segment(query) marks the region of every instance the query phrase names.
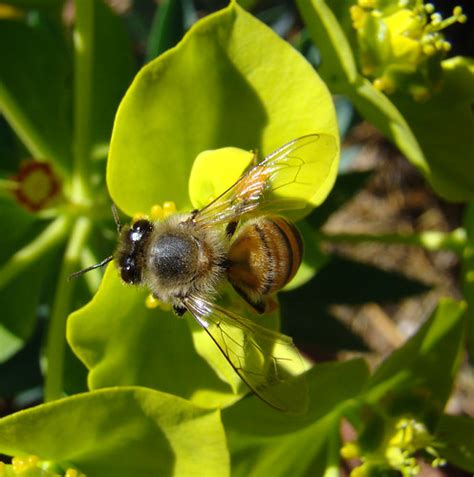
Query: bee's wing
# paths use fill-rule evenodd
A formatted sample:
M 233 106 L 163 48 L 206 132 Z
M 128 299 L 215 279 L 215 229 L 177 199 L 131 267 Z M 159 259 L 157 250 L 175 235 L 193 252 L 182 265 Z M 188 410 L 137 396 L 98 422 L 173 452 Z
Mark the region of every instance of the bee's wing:
M 331 162 L 337 152 L 337 143 L 334 136 L 327 134 L 311 134 L 296 139 L 284 145 L 269 155 L 262 161 L 251 168 L 241 176 L 239 180 L 212 202 L 196 213 L 194 220 L 204 225 L 228 222 L 257 213 L 256 208 L 259 214 L 304 208 L 307 202 L 300 197 L 312 197 L 316 192 L 314 184 L 314 178 L 324 173 L 323 182 L 327 175 L 327 163 L 322 168 L 323 162 Z
M 304 374 L 305 369 L 303 361 L 291 338 L 282 334 L 269 330 L 256 324 L 250 320 L 212 303 L 200 297 L 192 296 L 184 299 L 185 306 L 211 338 L 240 377 L 256 395 L 271 406 L 281 411 L 297 414 L 303 413 L 307 409 L 308 399 L 307 385 Z

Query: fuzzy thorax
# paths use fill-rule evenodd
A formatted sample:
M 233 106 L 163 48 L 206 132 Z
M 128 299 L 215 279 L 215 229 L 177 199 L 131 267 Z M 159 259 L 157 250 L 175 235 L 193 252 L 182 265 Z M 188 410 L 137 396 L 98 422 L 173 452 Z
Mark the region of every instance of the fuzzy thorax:
M 224 276 L 225 271 L 223 265 L 227 252 L 228 244 L 224 239 L 222 230 L 208 227 L 202 227 L 193 223 L 189 214 L 176 214 L 163 221 L 153 222 L 153 229 L 147 242 L 144 255 L 146 259 L 143 276 L 143 284 L 147 286 L 157 298 L 166 303 L 179 304 L 182 298 L 194 294 L 214 295 L 218 284 Z

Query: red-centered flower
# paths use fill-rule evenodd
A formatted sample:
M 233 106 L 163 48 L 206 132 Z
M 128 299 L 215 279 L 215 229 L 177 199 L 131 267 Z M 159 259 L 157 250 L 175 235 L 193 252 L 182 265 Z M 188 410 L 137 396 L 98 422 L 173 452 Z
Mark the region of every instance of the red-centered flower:
M 28 160 L 21 163 L 18 174 L 11 179 L 17 183 L 17 185 L 13 192 L 18 202 L 27 209 L 33 212 L 43 209 L 49 204 L 59 195 L 61 188 L 60 180 L 53 170 L 49 163 L 36 160 Z

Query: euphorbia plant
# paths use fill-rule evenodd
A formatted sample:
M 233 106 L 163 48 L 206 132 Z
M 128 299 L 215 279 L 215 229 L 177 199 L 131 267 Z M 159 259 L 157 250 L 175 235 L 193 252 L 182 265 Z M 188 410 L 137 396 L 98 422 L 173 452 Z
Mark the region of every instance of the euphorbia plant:
M 0 469 L 6 475 L 126 476 L 135 475 L 190 475 L 203 472 L 207 475 L 337 475 L 341 457 L 340 422 L 345 416 L 359 433 L 350 455 L 362 459 L 360 469 L 413 471 L 413 453 L 426 451 L 433 466 L 447 459 L 469 470 L 474 464 L 453 429 L 459 427 L 465 437 L 473 430 L 468 420 L 442 414 L 458 367 L 464 327 L 464 305 L 450 300 L 442 302 L 418 334 L 371 375 L 364 360 L 319 364 L 307 372 L 310 400 L 307 414 L 295 417 L 276 412 L 247 392 L 213 344 L 192 319 L 177 320 L 170 311 L 145 306 L 148 290 L 126 287 L 111 263 L 102 277 L 98 269 L 73 282 L 66 276 L 113 253 L 117 237 L 110 210 L 111 201 L 123 212 L 123 221 L 148 212 L 153 205 L 175 202 L 179 212 L 202 206 L 233 182 L 253 158 L 252 150 L 262 157 L 288 141 L 309 133 L 324 133 L 338 140 L 336 120 L 330 92 L 307 61 L 283 40 L 235 3 L 197 23 L 179 44 L 145 66 L 134 79 L 116 111 L 118 101 L 132 77 L 128 39 L 117 18 L 101 2 L 77 1 L 74 28 L 74 68 L 67 45 L 59 56 L 44 55 L 47 74 L 33 47 L 48 53 L 71 32 L 60 28 L 57 14 L 61 1 L 50 0 L 31 14 L 24 1 L 0 27 L 2 58 L 0 101 L 6 118 L 35 159 L 49 163 L 63 191 L 38 212 L 25 212 L 8 191 L 3 203 L 6 228 L 0 279 L 5 360 L 15 353 L 34 328 L 37 297 L 51 306 L 45 357 L 45 404 L 0 419 L 0 453 L 20 457 Z M 324 234 L 314 228 L 327 218 L 327 211 L 311 209 L 325 200 L 337 175 L 338 154 L 319 154 L 319 172 L 310 178 L 316 191 L 303 215 L 295 216 L 305 237 L 307 253 L 301 275 L 291 286 L 306 284 L 281 299 L 285 327 L 302 319 L 299 310 L 306 310 L 300 341 L 308 344 L 326 325 L 316 313 L 318 270 L 333 259 L 319 250 L 319 241 L 348 239 Z M 308 12 L 320 11 L 323 21 L 315 31 L 337 35 L 340 41 L 318 44 L 328 67 L 348 52 L 340 29 L 323 2 L 311 1 L 302 10 L 309 25 Z M 388 100 L 379 92 L 375 118 L 395 118 L 403 128 L 388 127 L 405 151 L 419 153 L 413 134 L 393 109 L 383 109 Z M 465 234 L 394 237 L 429 247 L 445 247 L 466 251 L 466 277 L 470 269 Z M 374 99 L 365 81 L 343 84 L 357 103 L 361 92 Z M 13 34 L 23 52 L 19 63 L 7 48 Z M 278 328 L 279 312 L 259 318 L 262 325 Z M 11 170 L 3 188 L 19 187 L 18 172 Z M 160 22 L 172 21 L 173 2 L 167 2 Z M 64 86 L 72 70 L 75 80 L 73 100 Z M 413 439 L 400 438 L 401 427 L 418 430 Z M 105 178 L 103 161 L 115 115 Z M 14 80 L 26 72 L 38 78 L 36 83 Z M 65 341 L 65 316 L 75 308 L 67 323 L 68 348 Z M 351 285 L 370 292 L 362 279 Z M 334 48 L 338 55 L 325 55 L 325 46 Z M 158 43 L 154 37 L 148 52 Z
M 148 211 L 154 204 L 172 199 L 180 210 L 188 211 L 206 202 L 215 191 L 211 178 L 225 180 L 218 188 L 222 191 L 235 181 L 248 164 L 252 154 L 230 155 L 225 151 L 219 153 L 218 160 L 201 160 L 190 179 L 192 197 L 188 197 L 188 182 L 193 160 L 200 151 L 227 145 L 254 148 L 264 155 L 291 139 L 313 131 L 337 136 L 333 105 L 326 88 L 306 62 L 284 42 L 237 6 L 232 4 L 228 9 L 207 18 L 195 26 L 179 45 L 145 67 L 138 75 L 121 103 L 115 122 L 108 164 L 108 184 L 113 201 L 130 216 Z M 186 328 L 161 310 L 150 312 L 143 307 L 145 290 L 124 290 L 115 271 L 110 271 L 105 277 L 97 298 L 92 304 L 73 316 L 69 323 L 69 339 L 73 348 L 90 369 L 89 382 L 93 388 L 114 384 L 142 384 L 182 395 L 208 407 L 223 403 L 221 380 L 205 378 L 199 370 L 203 362 L 197 358 Z M 337 168 L 337 155 L 322 150 L 317 175 L 306 179 L 314 181 L 317 194 L 306 199 L 314 204 L 320 202 L 327 194 L 334 180 Z M 223 367 L 219 354 L 210 341 L 196 329 L 195 338 L 198 351 L 202 356 L 212 351 L 211 363 L 218 368 Z M 175 370 L 167 365 L 143 368 L 142 358 L 130 360 L 131 350 L 143 346 L 151 363 L 174 363 Z M 105 351 L 113 343 L 121 348 L 121 358 L 110 360 Z M 99 332 L 83 323 L 91 323 L 92 314 L 94 324 L 108 329 L 102 340 L 97 340 Z M 275 82 L 272 78 L 290 74 L 299 80 L 291 83 Z M 131 314 L 140 333 L 131 335 L 124 332 L 129 325 Z M 165 335 L 172 336 L 165 346 L 153 346 Z M 197 63 L 193 54 L 196 50 L 204 52 Z M 254 49 L 255 42 L 265 45 L 264 49 Z M 251 34 L 254 42 L 241 44 Z M 220 174 L 215 176 L 212 169 L 220 167 Z M 209 392 L 195 392 L 204 386 Z M 320 111 L 319 115 L 312 115 L 312 109 Z M 119 292 L 121 303 L 113 296 Z M 216 57 L 221 67 L 215 69 Z M 216 398 L 209 391 L 215 388 Z M 262 119 L 265 115 L 267 119 L 263 127 Z M 205 77 L 206 84 L 198 82 Z M 133 312 L 127 311 L 133 303 Z M 225 399 L 235 399 L 232 394 Z
M 333 105 L 328 91 L 309 64 L 287 44 L 233 3 L 225 10 L 207 18 L 195 26 L 178 46 L 145 67 L 138 75 L 121 104 L 116 118 L 109 155 L 107 181 L 112 199 L 119 208 L 131 216 L 165 200 L 173 200 L 181 211 L 191 208 L 191 203 L 204 200 L 197 196 L 187 199 L 188 179 L 193 160 L 200 151 L 229 145 L 258 150 L 262 156 L 293 138 L 312 132 L 325 133 L 337 139 L 337 128 Z M 223 364 L 215 363 L 216 351 L 208 352 L 214 345 L 194 332 L 194 346 L 187 327 L 161 310 L 148 310 L 144 305 L 144 291 L 125 288 L 112 267 L 106 274 L 98 293 L 90 305 L 71 317 L 68 334 L 73 349 L 89 368 L 88 384 L 91 389 L 114 385 L 145 386 L 183 396 L 207 408 L 221 407 L 236 400 L 236 378 L 227 371 L 214 374 L 213 367 L 222 370 Z M 92 223 L 90 213 L 97 209 L 97 199 L 91 189 L 90 133 L 82 116 L 78 113 L 79 142 L 75 172 L 71 181 L 71 203 L 86 207 L 65 218 L 71 221 L 74 261 L 68 260 L 60 275 L 60 313 L 64 312 L 71 297 L 72 285 L 64 279 L 78 265 L 77 254 L 86 245 Z M 337 154 L 326 155 L 323 149 L 317 176 L 307 179 L 315 181 L 316 194 L 306 199 L 314 205 L 322 201 L 334 183 L 337 170 Z M 58 343 L 60 336 L 57 329 L 49 338 L 49 349 L 54 349 L 55 355 L 49 354 L 47 399 L 57 399 L 62 393 L 62 354 Z M 91 48 L 90 56 L 85 58 L 78 52 L 78 70 L 87 72 L 92 58 L 92 25 L 87 7 L 81 6 L 77 12 L 77 28 L 84 21 L 81 47 Z M 16 452 L 34 452 L 43 461 L 52 460 L 62 465 L 71 459 L 44 448 L 36 450 L 20 446 Z M 221 163 L 224 181 L 235 180 L 243 169 L 224 153 Z M 204 162 L 192 179 L 198 194 L 212 194 L 208 187 L 198 185 L 208 180 L 208 167 Z M 89 474 L 95 468 L 87 466 L 87 450 L 83 458 L 77 456 L 73 463 Z M 76 107 L 85 115 L 87 104 L 77 102 Z M 211 368 L 198 354 L 212 360 Z M 205 52 L 197 62 L 195 51 Z M 289 83 L 283 80 L 290 75 L 296 80 Z M 63 400 L 50 406 L 62 406 Z M 257 42 L 262 48 L 254 49 Z

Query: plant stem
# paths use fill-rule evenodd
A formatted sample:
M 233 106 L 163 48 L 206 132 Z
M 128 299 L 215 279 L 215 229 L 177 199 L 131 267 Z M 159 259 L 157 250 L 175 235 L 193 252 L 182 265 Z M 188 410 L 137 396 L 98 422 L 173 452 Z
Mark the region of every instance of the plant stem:
M 46 351 L 47 369 L 45 383 L 44 397 L 45 401 L 51 401 L 60 398 L 63 393 L 64 357 L 66 344 L 65 339 L 66 320 L 70 310 L 75 284 L 75 280 L 68 281 L 69 275 L 77 269 L 83 248 L 92 228 L 92 223 L 87 217 L 79 217 L 75 223 L 68 243 L 62 263 L 54 299 L 48 331 Z
M 91 153 L 91 117 L 94 43 L 94 0 L 75 0 L 76 13 L 75 20 L 74 41 L 75 63 L 74 104 L 74 159 L 73 182 L 73 199 L 78 202 L 89 201 L 91 197 L 89 182 L 89 165 Z
M 72 202 L 90 207 L 93 199 L 90 187 L 91 129 L 92 84 L 93 79 L 94 29 L 94 0 L 75 0 L 74 58 L 75 66 L 74 99 L 74 120 L 72 194 Z M 73 297 L 75 281 L 68 281 L 68 276 L 78 268 L 81 255 L 88 237 L 92 228 L 92 221 L 87 217 L 81 216 L 76 219 L 64 256 L 54 299 L 48 333 L 46 350 L 47 368 L 44 395 L 45 401 L 51 401 L 60 398 L 63 393 L 66 319 L 70 311 Z
M 366 242 L 372 242 L 392 244 L 400 244 L 420 246 L 430 251 L 446 250 L 450 250 L 460 255 L 467 242 L 466 232 L 463 228 L 459 228 L 450 232 L 428 231 L 412 234 L 398 234 L 394 233 L 384 234 L 349 234 L 343 233 L 339 234 L 319 233 L 319 239 L 333 243 L 343 242 L 356 244 Z
M 34 263 L 38 260 L 51 249 L 63 241 L 71 227 L 72 220 L 66 216 L 61 216 L 54 221 L 33 240 L 28 244 L 16 252 L 0 269 L 0 289 L 5 286 L 21 272 L 30 265 Z
M 18 182 L 12 180 L 6 179 L 0 179 L 0 197 L 6 197 L 11 199 L 12 198 L 14 193 L 18 186 Z
M 15 180 L 4 179 L 0 179 L 0 189 L 2 190 L 11 191 L 15 190 L 18 186 L 18 182 L 14 181 Z
M 91 294 L 94 295 L 99 287 L 101 282 L 102 276 L 101 272 L 97 269 L 96 270 L 92 270 L 85 274 L 84 278 Z M 86 268 L 92 264 L 97 263 L 100 261 L 93 252 L 90 247 L 84 247 L 84 248 L 81 254 L 81 267 Z
M 331 430 L 327 438 L 327 462 L 324 477 L 338 477 L 340 474 L 339 470 L 340 462 L 340 445 L 339 430 L 337 426 L 336 429 Z
M 2 113 L 5 117 L 10 125 L 34 158 L 47 159 L 54 162 L 57 171 L 64 175 L 64 170 L 61 161 L 61 152 L 56 150 L 54 146 L 50 145 L 38 131 L 28 114 L 24 112 L 15 100 L 4 87 L 0 84 L 0 97 L 2 105 Z

